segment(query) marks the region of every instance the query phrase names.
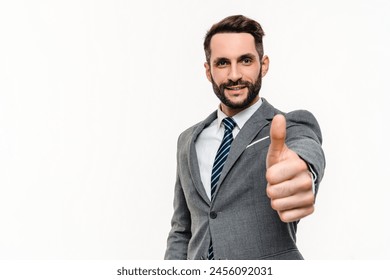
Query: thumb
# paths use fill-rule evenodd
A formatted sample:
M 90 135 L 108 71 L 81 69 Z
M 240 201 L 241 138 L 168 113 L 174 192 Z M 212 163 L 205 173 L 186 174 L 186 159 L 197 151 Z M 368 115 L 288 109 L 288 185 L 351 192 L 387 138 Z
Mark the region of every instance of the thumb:
M 277 114 L 273 119 L 270 130 L 270 140 L 271 142 L 269 148 L 267 157 L 267 161 L 266 163 L 268 168 L 279 162 L 280 160 L 281 155 L 285 148 L 286 128 L 286 120 L 284 116 L 280 114 Z

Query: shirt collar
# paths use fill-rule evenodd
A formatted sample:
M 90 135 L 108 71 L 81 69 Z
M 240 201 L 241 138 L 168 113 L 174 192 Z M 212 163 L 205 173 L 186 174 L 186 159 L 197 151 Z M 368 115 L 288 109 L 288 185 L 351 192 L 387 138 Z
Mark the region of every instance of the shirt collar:
M 237 125 L 236 127 L 240 130 L 251 116 L 255 113 L 256 110 L 260 107 L 262 103 L 262 99 L 260 97 L 259 100 L 255 103 L 249 107 L 233 116 L 232 118 L 233 118 Z M 218 105 L 217 115 L 218 127 L 219 128 L 220 128 L 222 123 L 222 120 L 227 117 L 228 117 L 225 113 L 224 114 Z

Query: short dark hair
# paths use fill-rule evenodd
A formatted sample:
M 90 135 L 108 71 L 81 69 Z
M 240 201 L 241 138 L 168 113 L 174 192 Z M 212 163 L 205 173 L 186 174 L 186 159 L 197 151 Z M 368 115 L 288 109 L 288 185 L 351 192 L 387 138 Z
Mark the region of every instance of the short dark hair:
M 209 31 L 206 34 L 204 42 L 204 49 L 206 57 L 207 62 L 210 63 L 211 50 L 210 45 L 211 39 L 215 34 L 222 33 L 249 33 L 254 37 L 255 41 L 255 46 L 261 60 L 263 53 L 263 47 L 262 38 L 265 34 L 260 24 L 254 20 L 253 20 L 242 15 L 234 15 L 225 18 L 219 22 L 213 25 Z

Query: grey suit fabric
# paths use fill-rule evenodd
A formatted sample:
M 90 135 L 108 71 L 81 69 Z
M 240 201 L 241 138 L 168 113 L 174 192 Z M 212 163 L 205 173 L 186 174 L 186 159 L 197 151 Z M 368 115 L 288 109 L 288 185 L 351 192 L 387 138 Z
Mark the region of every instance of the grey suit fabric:
M 168 237 L 165 259 L 206 259 L 211 236 L 213 241 L 215 259 L 303 259 L 296 245 L 297 222 L 285 223 L 281 221 L 276 211 L 271 208 L 269 199 L 266 194 L 266 158 L 270 142 L 269 135 L 271 121 L 275 115 L 281 112 L 275 108 L 264 99 L 262 105 L 250 118 L 240 130 L 233 142 L 216 190 L 215 199 L 211 202 L 206 193 L 201 181 L 195 146 L 195 142 L 201 131 L 218 117 L 215 111 L 208 118 L 186 130 L 179 136 L 177 152 L 177 175 L 174 193 L 174 211 L 171 223 L 172 227 Z M 286 144 L 311 166 L 317 175 L 316 186 L 316 194 L 325 169 L 325 157 L 321 147 L 322 139 L 320 128 L 315 118 L 310 112 L 301 110 L 285 114 L 287 122 L 287 131 Z

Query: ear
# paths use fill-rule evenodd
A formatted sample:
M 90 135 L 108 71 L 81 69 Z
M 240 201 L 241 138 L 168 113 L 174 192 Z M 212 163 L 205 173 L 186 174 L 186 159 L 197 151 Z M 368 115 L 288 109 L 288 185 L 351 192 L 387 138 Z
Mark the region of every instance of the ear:
M 261 68 L 261 76 L 263 77 L 267 74 L 269 67 L 269 57 L 266 55 L 264 55 L 262 59 Z
M 204 65 L 207 78 L 211 83 L 211 71 L 210 66 L 208 62 L 205 62 Z

